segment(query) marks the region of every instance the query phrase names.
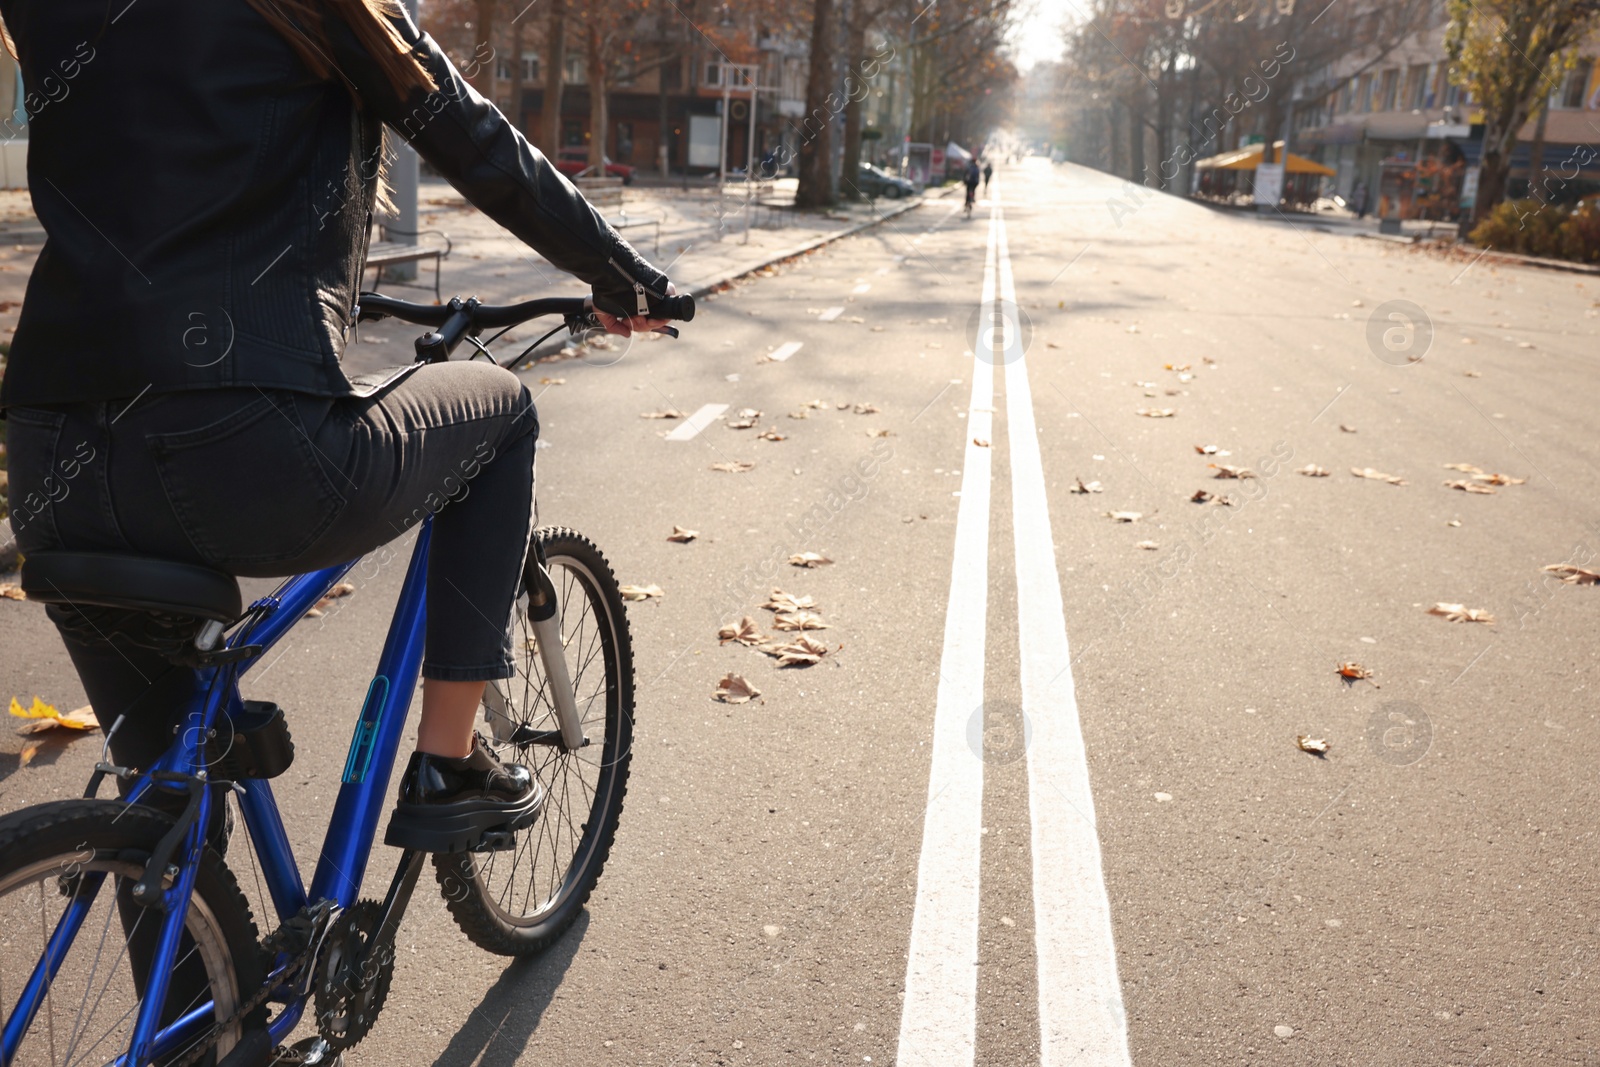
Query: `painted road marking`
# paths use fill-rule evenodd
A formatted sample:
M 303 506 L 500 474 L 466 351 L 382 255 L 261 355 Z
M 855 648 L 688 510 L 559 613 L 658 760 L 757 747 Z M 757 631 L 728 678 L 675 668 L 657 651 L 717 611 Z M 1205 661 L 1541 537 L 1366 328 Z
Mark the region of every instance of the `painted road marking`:
M 1033 728 L 1027 751 L 1034 873 L 1034 895 L 1042 1067 L 1089 1063 L 1100 1067 L 1128 1067 L 1131 1062 L 1090 780 L 1080 722 L 1033 405 L 1019 324 L 1008 316 L 1002 325 L 1018 602 L 1021 689 L 1024 715 Z M 998 233 L 999 302 L 994 314 L 1017 307 L 1003 212 L 997 190 L 991 209 L 991 230 Z
M 852 295 L 857 295 L 864 294 L 870 291 L 872 287 L 870 283 L 862 282 L 854 286 L 852 290 Z
M 801 349 L 803 342 L 797 341 L 790 341 L 784 343 L 768 355 L 769 359 L 775 361 L 786 361 Z
M 665 440 L 670 441 L 687 441 L 692 439 L 729 408 L 728 404 L 704 404 L 683 423 L 667 434 Z
M 975 1058 L 980 856 L 984 765 L 967 742 L 968 722 L 982 704 L 987 604 L 992 449 L 974 444 L 974 439 L 990 440 L 994 389 L 993 368 L 983 363 L 973 377 L 969 418 L 962 426 L 966 438 L 949 597 L 934 720 L 930 774 L 896 1063 L 909 1066 L 970 1067 Z M 983 285 L 984 304 L 992 304 L 996 288 L 996 235 L 991 228 Z
M 838 318 L 845 310 L 841 305 L 828 308 L 820 314 L 819 321 L 826 322 L 832 321 Z

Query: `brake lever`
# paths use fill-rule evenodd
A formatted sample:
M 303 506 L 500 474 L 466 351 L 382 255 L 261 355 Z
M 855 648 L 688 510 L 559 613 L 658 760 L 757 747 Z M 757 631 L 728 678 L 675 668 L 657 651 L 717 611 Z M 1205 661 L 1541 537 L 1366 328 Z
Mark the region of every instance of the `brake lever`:
M 651 332 L 662 334 L 671 338 L 676 339 L 680 337 L 680 331 L 673 326 L 664 325 L 654 329 Z

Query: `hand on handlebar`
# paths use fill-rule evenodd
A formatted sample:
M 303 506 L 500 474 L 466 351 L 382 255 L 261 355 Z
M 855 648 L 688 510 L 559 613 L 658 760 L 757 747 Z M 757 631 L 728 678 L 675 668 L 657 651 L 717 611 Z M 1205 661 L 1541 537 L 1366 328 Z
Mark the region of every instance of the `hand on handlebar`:
M 607 333 L 628 337 L 635 332 L 651 332 L 669 324 L 673 320 L 666 318 L 652 318 L 637 316 L 625 318 L 616 316 L 596 308 L 593 313 Z M 668 296 L 675 296 L 677 291 L 675 285 L 669 282 L 666 291 Z

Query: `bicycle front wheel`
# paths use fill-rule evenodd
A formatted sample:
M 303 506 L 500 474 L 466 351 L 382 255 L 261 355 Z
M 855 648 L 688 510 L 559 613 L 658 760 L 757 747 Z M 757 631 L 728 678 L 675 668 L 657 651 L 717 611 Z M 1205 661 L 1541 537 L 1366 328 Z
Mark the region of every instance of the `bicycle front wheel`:
M 0 820 L 0 1010 L 11 1011 L 68 909 L 86 912 L 17 1050 L 16 1064 L 108 1063 L 128 1051 L 163 913 L 134 904 L 131 892 L 156 844 L 172 825 L 170 817 L 148 808 L 101 800 L 69 800 L 22 809 Z M 170 1024 L 209 1002 L 212 1008 L 157 1058 L 157 1063 L 177 1063 L 222 1025 L 216 1044 L 198 1063 L 213 1063 L 233 1048 L 248 1020 L 234 1019 L 239 1008 L 266 980 L 249 905 L 220 857 L 208 847 L 202 859 L 161 1019 Z
M 533 955 L 543 951 L 575 921 L 600 876 L 615 837 L 629 774 L 634 708 L 634 676 L 630 634 L 620 589 L 607 559 L 590 540 L 564 527 L 536 529 L 532 540 L 545 556 L 561 613 L 563 650 L 586 744 L 570 752 L 561 745 L 550 682 L 544 672 L 523 598 L 515 615 L 512 638 L 518 673 L 511 680 L 491 683 L 485 694 L 485 715 L 501 758 L 528 766 L 546 790 L 547 800 L 539 819 L 496 850 L 434 855 L 436 872 L 450 912 L 467 937 L 484 950 L 503 955 Z M 537 566 L 530 550 L 528 568 Z

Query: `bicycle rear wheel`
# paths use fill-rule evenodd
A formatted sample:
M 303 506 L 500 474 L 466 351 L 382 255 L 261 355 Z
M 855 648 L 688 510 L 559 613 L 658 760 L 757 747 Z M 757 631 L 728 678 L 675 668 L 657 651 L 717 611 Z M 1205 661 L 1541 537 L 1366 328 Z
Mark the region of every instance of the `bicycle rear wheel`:
M 18 1049 L 17 1064 L 106 1063 L 127 1051 L 145 984 L 148 962 L 163 913 L 134 904 L 130 892 L 152 850 L 172 824 L 170 817 L 148 808 L 101 800 L 69 800 L 23 809 L 0 818 L 0 1011 L 11 1011 L 63 913 L 76 903 L 91 899 L 86 916 Z M 248 1020 L 232 1020 L 240 1005 L 266 981 L 255 925 L 243 894 L 219 856 L 208 847 L 201 861 L 163 1017 L 170 1022 L 211 1000 L 210 1025 L 231 1021 L 201 1064 L 216 1062 L 236 1044 Z M 187 1052 L 181 1044 L 156 1062 L 173 1063 Z
M 513 646 L 518 675 L 504 682 L 491 683 L 485 698 L 486 718 L 501 758 L 529 766 L 546 790 L 547 802 L 537 822 L 514 835 L 502 850 L 434 855 L 436 873 L 452 916 L 469 939 L 485 950 L 503 955 L 534 955 L 544 950 L 574 922 L 601 874 L 617 830 L 629 773 L 634 707 L 634 678 L 630 632 L 618 583 L 602 552 L 584 536 L 565 528 L 539 528 L 532 541 L 543 550 L 561 611 L 564 653 L 587 744 L 570 753 L 561 746 L 549 681 L 544 675 L 523 598 L 514 619 Z M 531 549 L 528 566 L 536 567 Z

